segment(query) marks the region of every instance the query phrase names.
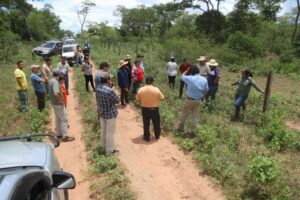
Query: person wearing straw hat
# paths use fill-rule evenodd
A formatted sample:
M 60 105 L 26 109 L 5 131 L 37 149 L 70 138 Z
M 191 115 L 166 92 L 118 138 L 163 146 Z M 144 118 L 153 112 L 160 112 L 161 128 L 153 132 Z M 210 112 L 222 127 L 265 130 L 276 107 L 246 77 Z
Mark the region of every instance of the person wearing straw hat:
M 196 60 L 200 62 L 197 64 L 198 69 L 199 67 L 200 75 L 206 77 L 207 77 L 209 72 L 209 68 L 207 64 L 206 63 L 207 61 L 205 56 L 201 56 L 197 59 Z
M 149 129 L 151 119 L 154 127 L 154 132 L 156 140 L 160 139 L 160 134 L 161 130 L 160 125 L 159 103 L 159 102 L 164 99 L 164 96 L 158 87 L 153 86 L 154 80 L 155 79 L 151 76 L 147 76 L 149 77 L 146 77 L 146 85 L 139 89 L 135 99 L 141 102 L 142 110 L 143 124 L 144 134 L 143 138 L 146 142 L 150 142 L 150 131 Z
M 37 99 L 38 110 L 41 112 L 45 107 L 45 94 L 46 92 L 44 82 L 45 84 L 45 80 L 42 78 L 41 77 L 40 70 L 40 66 L 38 65 L 32 65 L 31 67 L 32 73 L 30 77 L 31 82 L 35 92 Z
M 118 67 L 118 86 L 120 87 L 121 95 L 120 94 L 121 104 L 123 106 L 125 106 L 125 102 L 127 104 L 129 103 L 128 98 L 128 90 L 129 92 L 128 86 L 129 88 L 129 83 L 128 74 L 126 66 L 127 66 L 128 62 L 124 60 L 120 60 Z
M 208 102 L 211 100 L 215 100 L 215 96 L 218 90 L 219 81 L 221 77 L 220 69 L 218 68 L 218 64 L 215 59 L 209 59 L 211 60 L 207 63 L 210 69 L 208 74 L 207 78 L 209 89 L 205 98 L 206 100 L 205 107 L 207 107 L 210 109 L 214 108 L 213 107 L 213 102 Z

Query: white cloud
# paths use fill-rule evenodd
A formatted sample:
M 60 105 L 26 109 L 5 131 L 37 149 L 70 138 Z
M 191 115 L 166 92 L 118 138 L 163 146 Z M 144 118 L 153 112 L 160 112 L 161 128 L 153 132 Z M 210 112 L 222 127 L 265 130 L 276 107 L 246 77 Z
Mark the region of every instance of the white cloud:
M 91 10 L 87 18 L 87 22 L 102 22 L 107 21 L 111 25 L 116 25 L 120 24 L 120 18 L 112 14 L 116 9 L 118 5 L 122 5 L 128 8 L 136 7 L 143 4 L 147 6 L 150 6 L 154 4 L 173 2 L 173 0 L 126 0 L 124 4 L 124 0 L 94 0 L 96 6 L 91 8 Z M 62 29 L 70 30 L 76 33 L 80 31 L 80 25 L 78 21 L 77 11 L 80 10 L 82 0 L 55 0 L 33 1 L 31 0 L 30 3 L 35 7 L 39 9 L 43 8 L 46 3 L 51 4 L 53 8 L 53 12 L 60 17 L 62 21 L 60 25 Z M 235 0 L 226 0 L 223 2 L 221 2 L 220 8 L 221 12 L 225 14 L 229 13 L 233 8 Z M 292 0 L 288 0 L 284 5 L 284 9 L 282 9 L 281 13 L 286 12 L 290 9 Z M 199 10 L 193 10 L 192 13 L 199 13 Z

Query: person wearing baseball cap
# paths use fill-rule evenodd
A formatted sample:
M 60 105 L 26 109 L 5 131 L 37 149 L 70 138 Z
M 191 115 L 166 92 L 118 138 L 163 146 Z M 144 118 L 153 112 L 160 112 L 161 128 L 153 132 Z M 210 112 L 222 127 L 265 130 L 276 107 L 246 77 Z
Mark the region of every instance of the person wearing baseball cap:
M 64 105 L 63 92 L 62 94 L 61 88 L 59 82 L 58 82 L 60 78 L 62 78 L 64 74 L 59 70 L 54 70 L 53 72 L 53 76 L 49 81 L 49 94 L 50 104 L 51 104 L 55 114 L 55 129 L 57 132 L 57 137 L 62 139 L 63 142 L 67 142 L 75 140 L 75 138 L 68 135 L 68 120 L 67 111 Z
M 153 86 L 154 80 L 155 79 L 151 76 L 147 76 L 149 77 L 146 77 L 146 85 L 140 88 L 138 91 L 135 99 L 141 102 L 142 112 L 144 133 L 143 138 L 146 142 L 150 142 L 150 131 L 149 127 L 150 125 L 150 121 L 152 121 L 154 128 L 154 134 L 156 139 L 159 140 L 161 131 L 160 124 L 159 102 L 164 99 L 164 96 L 158 87 Z
M 40 66 L 38 65 L 32 65 L 31 68 L 32 73 L 30 77 L 31 83 L 34 89 L 37 99 L 38 110 L 40 111 L 40 112 L 44 110 L 45 106 L 45 96 L 46 92 L 44 82 L 45 84 L 45 80 L 41 77 L 40 70 Z

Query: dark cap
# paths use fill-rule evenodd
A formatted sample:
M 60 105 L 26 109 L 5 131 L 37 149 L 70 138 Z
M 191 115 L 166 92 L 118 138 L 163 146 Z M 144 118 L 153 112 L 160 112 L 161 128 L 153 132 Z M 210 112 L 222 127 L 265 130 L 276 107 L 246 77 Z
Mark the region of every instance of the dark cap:
M 110 65 L 108 61 L 102 61 L 99 66 L 100 69 L 103 69 L 105 67 L 110 67 Z
M 147 78 L 146 76 L 146 84 L 152 84 L 154 82 L 154 78 L 152 76 L 148 76 Z

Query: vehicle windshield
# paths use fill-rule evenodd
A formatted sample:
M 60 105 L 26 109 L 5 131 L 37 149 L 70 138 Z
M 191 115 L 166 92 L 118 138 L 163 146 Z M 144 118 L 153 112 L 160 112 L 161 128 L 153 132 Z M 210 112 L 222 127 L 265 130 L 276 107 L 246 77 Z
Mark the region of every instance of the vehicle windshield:
M 66 40 L 65 42 L 64 40 L 64 45 L 69 45 L 76 44 L 75 40 Z
M 74 52 L 74 47 L 70 46 L 71 47 L 63 47 L 63 52 L 66 52 L 64 53 L 69 52 Z
M 41 47 L 49 48 L 53 48 L 55 45 L 55 43 L 53 42 L 45 42 L 41 44 Z

